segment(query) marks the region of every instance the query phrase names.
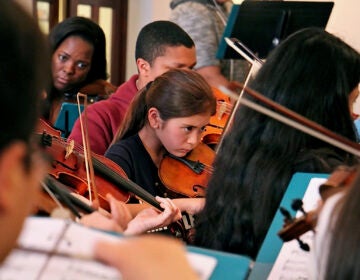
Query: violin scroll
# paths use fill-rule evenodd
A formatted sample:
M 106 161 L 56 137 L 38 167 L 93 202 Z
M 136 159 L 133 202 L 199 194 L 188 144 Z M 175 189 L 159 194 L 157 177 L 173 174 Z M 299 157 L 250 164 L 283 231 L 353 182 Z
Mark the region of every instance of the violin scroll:
M 289 212 L 284 208 L 280 206 L 280 212 L 283 214 L 285 223 L 282 229 L 278 232 L 278 236 L 285 242 L 290 241 L 296 239 L 301 242 L 299 238 L 300 236 L 309 231 L 312 230 L 314 231 L 316 226 L 318 217 L 322 208 L 322 204 L 314 210 L 306 212 L 304 210 L 302 207 L 302 201 L 299 199 L 295 199 L 292 204 L 292 208 L 294 211 L 298 211 L 302 212 L 302 216 L 298 218 L 292 218 Z M 340 191 L 342 191 L 346 188 L 352 185 L 352 183 L 356 175 L 359 170 L 359 167 L 339 166 L 329 177 L 326 182 L 319 187 L 319 191 L 322 201 L 325 202 L 327 198 Z
M 313 211 L 305 212 L 302 207 L 302 202 L 299 198 L 293 201 L 292 206 L 293 210 L 300 210 L 304 215 L 299 218 L 295 218 L 291 217 L 290 212 L 284 208 L 280 206 L 280 211 L 284 217 L 284 225 L 282 229 L 278 233 L 279 237 L 285 242 L 290 241 L 295 239 L 298 241 L 300 248 L 305 251 L 309 251 L 310 249 L 309 245 L 303 242 L 300 238 L 301 235 L 311 230 L 315 229 L 317 217 L 318 215 L 318 211 Z

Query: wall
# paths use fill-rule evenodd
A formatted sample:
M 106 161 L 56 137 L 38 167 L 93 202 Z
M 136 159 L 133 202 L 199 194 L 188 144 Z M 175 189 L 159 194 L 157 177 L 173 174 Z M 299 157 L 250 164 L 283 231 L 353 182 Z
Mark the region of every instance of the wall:
M 326 29 L 328 31 L 339 37 L 349 44 L 359 52 L 360 52 L 360 34 L 359 30 L 360 22 L 360 4 L 359 0 L 334 0 L 334 6 L 328 23 Z M 320 2 L 326 0 L 314 0 Z M 301 0 L 304 1 L 310 1 L 308 0 Z M 293 1 L 295 0 L 288 0 Z
M 126 77 L 128 78 L 133 74 L 137 72 L 135 62 L 134 54 L 136 37 L 141 28 L 148 23 L 154 20 L 168 19 L 170 14 L 169 0 L 129 0 L 129 16 L 127 50 L 127 64 Z M 360 22 L 360 17 L 359 13 L 360 9 L 360 0 L 334 0 L 335 4 L 326 29 L 330 32 L 338 36 L 360 52 L 360 34 L 359 30 Z M 323 1 L 321 0 L 312 0 L 315 1 Z M 296 0 L 288 0 L 292 2 Z
M 136 38 L 138 33 L 143 26 L 154 20 L 168 19 L 170 14 L 170 0 L 129 0 L 129 13 L 127 49 L 126 65 L 126 80 L 133 74 L 137 72 L 134 55 Z M 328 23 L 326 30 L 338 36 L 360 52 L 360 34 L 359 30 L 360 22 L 360 16 L 358 15 L 360 10 L 360 0 L 334 0 L 335 5 Z M 24 6 L 27 10 L 31 10 L 31 0 L 15 0 Z M 324 0 L 311 0 L 314 1 L 326 1 Z M 310 0 L 301 0 L 304 1 L 312 1 Z M 237 0 L 236 2 L 242 1 L 241 0 Z M 290 1 L 297 1 L 295 0 L 287 0 Z
M 170 13 L 170 0 L 129 0 L 128 29 L 127 51 L 126 68 L 126 79 L 127 79 L 137 72 L 135 61 L 135 49 L 136 39 L 139 32 L 143 26 L 155 20 L 168 20 Z

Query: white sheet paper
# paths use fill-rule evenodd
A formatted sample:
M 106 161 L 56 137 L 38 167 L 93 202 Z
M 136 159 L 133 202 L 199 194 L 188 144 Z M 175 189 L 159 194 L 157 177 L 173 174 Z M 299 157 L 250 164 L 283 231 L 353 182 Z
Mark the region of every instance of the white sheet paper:
M 91 229 L 72 222 L 59 219 L 55 219 L 34 217 L 30 217 L 26 221 L 22 232 L 18 240 L 18 245 L 19 249 L 15 249 L 0 267 L 0 280 L 49 280 L 65 280 L 110 280 L 121 279 L 121 274 L 114 268 L 93 260 L 93 246 L 97 240 L 105 240 L 113 242 L 118 242 L 122 237 L 116 236 L 100 231 Z M 190 264 L 198 274 L 201 280 L 205 280 L 209 279 L 215 267 L 217 262 L 216 258 L 191 252 L 187 253 Z

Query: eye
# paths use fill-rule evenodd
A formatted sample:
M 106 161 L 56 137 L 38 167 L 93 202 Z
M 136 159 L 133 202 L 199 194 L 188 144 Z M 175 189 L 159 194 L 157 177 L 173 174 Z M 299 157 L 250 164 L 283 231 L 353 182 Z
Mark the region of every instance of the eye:
M 62 62 L 67 60 L 68 56 L 67 55 L 59 54 L 58 57 L 59 61 L 63 61 Z
M 82 62 L 78 62 L 77 65 L 78 68 L 84 70 L 82 69 L 86 69 L 88 67 L 88 63 Z
M 191 126 L 186 126 L 188 127 L 184 127 L 184 131 L 187 132 L 191 132 L 193 129 L 193 127 Z
M 206 126 L 204 126 L 200 128 L 201 132 L 204 132 L 206 128 Z

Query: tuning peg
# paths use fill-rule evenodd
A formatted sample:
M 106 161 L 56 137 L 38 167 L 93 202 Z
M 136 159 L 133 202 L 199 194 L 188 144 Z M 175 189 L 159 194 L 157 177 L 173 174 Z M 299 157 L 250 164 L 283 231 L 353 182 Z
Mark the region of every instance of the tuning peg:
M 280 207 L 280 211 L 281 213 L 284 217 L 286 221 L 291 221 L 293 219 L 289 211 L 283 207 Z
M 297 238 L 296 241 L 297 239 L 300 248 L 305 251 L 308 252 L 310 251 L 310 246 L 306 243 L 301 240 L 302 239 Z
M 306 213 L 303 208 L 303 203 L 301 199 L 295 199 L 292 203 L 292 205 L 291 206 L 294 211 L 300 211 L 306 215 Z M 294 220 L 290 213 L 286 208 L 282 207 L 279 208 L 279 209 L 282 215 L 284 216 L 285 222 L 289 222 L 290 223 Z M 303 242 L 300 238 L 296 238 L 300 248 L 305 251 L 308 252 L 310 251 L 310 247 L 307 243 Z
M 291 205 L 292 209 L 295 211 L 301 211 L 304 215 L 308 215 L 307 214 L 303 208 L 303 203 L 301 199 L 294 199 Z

